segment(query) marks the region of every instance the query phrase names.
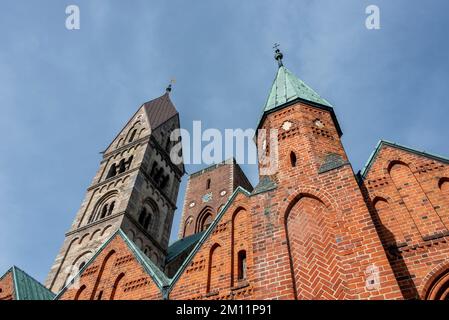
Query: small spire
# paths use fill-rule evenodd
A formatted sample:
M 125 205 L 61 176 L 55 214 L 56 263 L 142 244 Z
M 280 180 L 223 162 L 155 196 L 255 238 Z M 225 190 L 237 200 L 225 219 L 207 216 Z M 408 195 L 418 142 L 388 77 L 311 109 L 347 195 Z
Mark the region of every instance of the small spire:
M 174 79 L 173 77 L 170 81 L 170 82 L 167 88 L 166 87 L 166 92 L 169 93 L 172 91 L 172 83 L 173 85 L 176 81 L 175 77 Z
M 274 50 L 275 48 L 275 61 L 276 59 L 278 61 L 278 65 L 279 67 L 283 66 L 283 61 L 282 63 L 283 55 L 279 48 L 278 49 L 279 45 L 278 43 L 275 43 L 273 47 Z

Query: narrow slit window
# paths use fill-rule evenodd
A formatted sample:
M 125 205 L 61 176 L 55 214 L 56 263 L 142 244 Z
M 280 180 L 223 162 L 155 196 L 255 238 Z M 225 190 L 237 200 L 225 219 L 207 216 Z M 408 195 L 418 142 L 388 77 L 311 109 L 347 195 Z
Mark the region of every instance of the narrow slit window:
M 290 159 L 291 165 L 292 167 L 296 167 L 297 162 L 297 158 L 295 153 L 292 151 L 290 154 Z
M 211 183 L 211 179 L 209 179 L 211 178 L 207 179 L 206 186 L 206 190 L 210 189 Z
M 247 270 L 246 251 L 244 250 L 242 250 L 238 252 L 238 280 L 240 281 L 246 279 L 247 274 Z

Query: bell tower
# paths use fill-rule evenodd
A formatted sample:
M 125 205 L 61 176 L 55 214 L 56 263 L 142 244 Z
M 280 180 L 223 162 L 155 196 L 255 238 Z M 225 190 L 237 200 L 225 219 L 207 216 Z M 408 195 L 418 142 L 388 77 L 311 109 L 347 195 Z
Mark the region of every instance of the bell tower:
M 252 246 L 281 248 L 285 246 L 286 259 L 276 255 L 276 263 L 290 265 L 294 295 L 295 299 L 346 299 L 379 298 L 386 292 L 391 292 L 391 297 L 400 297 L 400 291 L 365 202 L 340 138 L 342 133 L 331 104 L 320 96 L 311 88 L 284 66 L 282 53 L 276 47 L 275 58 L 278 63 L 278 69 L 257 129 L 265 129 L 265 139 L 262 131 L 258 131 L 258 151 L 275 161 L 275 169 L 264 175 L 265 163 L 259 163 L 260 181 L 277 185 L 272 197 L 260 198 L 260 204 L 264 209 L 254 223 L 258 226 L 266 222 L 270 235 L 278 233 L 286 235 L 273 240 L 265 236 Z M 270 255 L 263 256 L 262 250 L 257 258 L 261 261 L 270 260 Z M 279 281 L 273 277 L 273 283 Z M 347 288 L 357 288 L 352 291 Z
M 167 250 L 180 182 L 184 172 L 184 166 L 181 160 L 173 162 L 170 153 L 175 144 L 178 156 L 182 159 L 182 151 L 180 147 L 180 140 L 173 141 L 169 138 L 172 132 L 180 127 L 179 115 L 169 96 L 171 89 L 171 84 L 162 96 L 143 104 L 136 112 L 104 152 L 99 168 L 90 186 L 69 231 L 66 233 L 64 242 L 46 280 L 46 286 L 53 291 L 58 291 L 65 285 L 67 280 L 76 274 L 95 253 L 108 237 L 120 227 L 138 247 L 157 265 L 162 268 Z

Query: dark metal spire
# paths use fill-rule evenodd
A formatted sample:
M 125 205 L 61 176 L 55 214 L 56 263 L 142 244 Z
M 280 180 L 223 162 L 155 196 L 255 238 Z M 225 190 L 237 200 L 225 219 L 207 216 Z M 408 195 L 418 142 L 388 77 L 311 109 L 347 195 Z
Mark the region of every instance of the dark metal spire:
M 167 88 L 166 87 L 166 92 L 169 93 L 172 91 L 172 84 L 173 84 L 175 83 L 175 79 L 173 79 L 175 78 L 171 79 L 169 84 Z
M 276 59 L 278 61 L 278 65 L 279 67 L 283 66 L 283 61 L 282 63 L 283 55 L 279 48 L 278 49 L 279 45 L 278 43 L 275 43 L 273 49 L 275 49 L 275 61 Z

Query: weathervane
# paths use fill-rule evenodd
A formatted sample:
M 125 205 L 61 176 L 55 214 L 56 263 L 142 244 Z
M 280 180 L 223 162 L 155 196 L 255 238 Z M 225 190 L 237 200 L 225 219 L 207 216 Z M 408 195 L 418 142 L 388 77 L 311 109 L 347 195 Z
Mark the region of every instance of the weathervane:
M 167 88 L 166 87 L 166 91 L 167 93 L 171 92 L 172 88 L 172 83 L 173 85 L 176 81 L 177 80 L 173 77 L 170 81 L 170 82 Z
M 274 50 L 275 48 L 275 58 L 278 62 L 279 67 L 283 66 L 283 61 L 282 63 L 283 55 L 279 48 L 277 47 L 281 46 L 277 43 L 275 43 L 273 47 Z

